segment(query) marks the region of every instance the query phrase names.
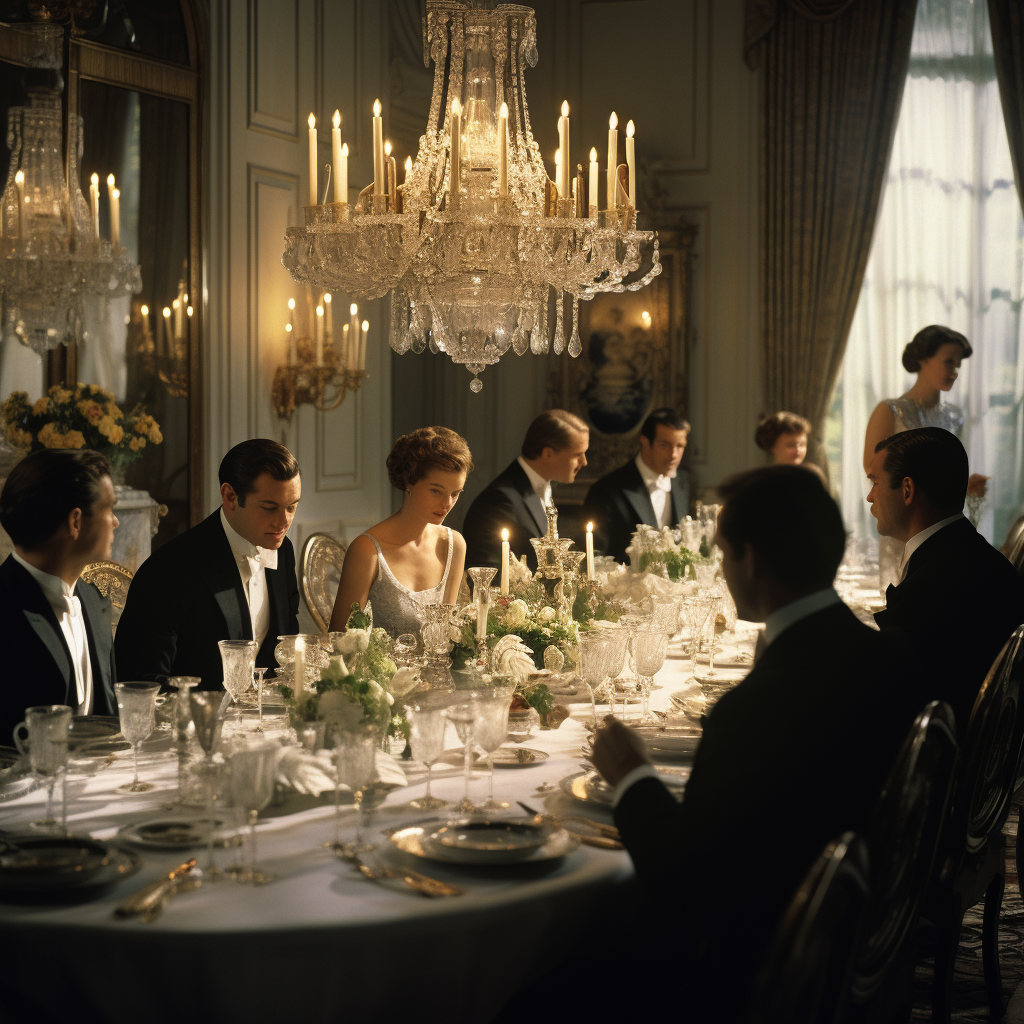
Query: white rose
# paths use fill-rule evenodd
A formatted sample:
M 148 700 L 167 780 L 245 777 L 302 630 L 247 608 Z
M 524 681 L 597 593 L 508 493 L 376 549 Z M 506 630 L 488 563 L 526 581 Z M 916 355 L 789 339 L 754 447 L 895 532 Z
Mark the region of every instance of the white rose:
M 397 670 L 391 681 L 391 688 L 393 693 L 399 696 L 403 696 L 414 689 L 419 683 L 419 673 L 417 669 L 410 667 L 404 667 Z
M 462 638 L 462 632 L 460 628 L 454 625 L 449 628 L 448 638 L 451 643 L 460 643 Z
M 525 625 L 528 619 L 529 610 L 526 602 L 521 599 L 515 599 L 509 605 L 505 613 L 506 623 L 513 628 L 517 628 Z
M 344 728 L 353 728 L 364 718 L 363 706 L 358 700 L 354 700 L 341 690 L 330 690 L 320 696 L 318 704 L 318 717 Z
M 359 655 L 367 650 L 369 643 L 369 634 L 367 630 L 351 629 L 338 638 L 335 644 L 335 649 L 343 655 Z
M 546 606 L 541 608 L 537 614 L 538 622 L 545 623 L 552 621 L 556 616 L 556 612 L 551 606 Z

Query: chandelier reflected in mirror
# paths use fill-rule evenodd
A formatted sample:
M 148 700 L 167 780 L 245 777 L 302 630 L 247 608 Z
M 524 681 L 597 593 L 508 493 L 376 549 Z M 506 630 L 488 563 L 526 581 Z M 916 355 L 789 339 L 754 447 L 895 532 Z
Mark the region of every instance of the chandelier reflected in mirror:
M 636 167 L 632 121 L 625 141 L 626 163 L 618 163 L 618 131 L 614 113 L 609 125 L 607 166 L 601 171 L 596 150 L 591 148 L 588 175 L 570 157 L 568 104 L 562 104 L 555 182 L 549 178 L 531 127 L 523 70 L 537 65 L 536 18 L 529 8 L 504 3 L 488 10 L 446 0 L 427 0 L 424 22 L 424 62 L 436 64 L 427 128 L 402 184 L 396 183 L 395 160 L 385 153 L 379 101 L 373 116 L 374 182 L 363 189 L 353 210 L 347 202 L 347 153 L 342 150 L 337 113 L 332 134 L 334 200 L 305 208 L 305 225 L 287 229 L 283 262 L 295 279 L 319 289 L 373 300 L 391 292 L 390 345 L 395 352 L 443 352 L 472 373 L 471 390 L 481 390 L 480 373 L 509 351 L 579 355 L 578 303 L 599 293 L 639 290 L 661 271 L 656 232 L 636 230 Z M 310 115 L 310 197 L 317 199 L 316 125 Z M 549 318 L 549 297 L 554 293 L 554 316 Z M 566 329 L 567 302 L 572 324 Z
M 18 340 L 41 354 L 61 344 L 78 343 L 85 337 L 83 299 L 88 294 L 107 298 L 141 291 L 141 272 L 119 241 L 119 192 L 111 175 L 107 183 L 110 207 L 111 240 L 101 239 L 99 223 L 100 182 L 94 174 L 88 204 L 81 191 L 78 169 L 84 146 L 82 117 L 73 114 L 69 119 L 67 172 L 65 176 L 62 100 L 63 27 L 48 23 L 8 26 L 25 56 L 27 105 L 8 108 L 7 143 L 12 155 L 0 207 L 0 296 L 3 339 Z

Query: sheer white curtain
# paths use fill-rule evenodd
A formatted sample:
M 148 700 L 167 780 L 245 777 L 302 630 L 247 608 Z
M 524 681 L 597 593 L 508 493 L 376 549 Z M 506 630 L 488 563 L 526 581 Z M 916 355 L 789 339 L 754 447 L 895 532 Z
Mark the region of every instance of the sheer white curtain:
M 1021 343 L 1021 302 L 1024 265 L 1024 225 L 1015 186 L 996 80 L 986 2 L 982 0 L 919 0 L 910 64 L 887 181 L 861 297 L 856 312 L 828 426 L 832 477 L 838 481 L 846 526 L 859 536 L 877 536 L 866 502 L 862 455 L 867 420 L 878 401 L 902 395 L 914 381 L 899 362 L 904 346 L 922 326 L 941 323 L 965 333 L 974 349 L 952 391 L 942 399 L 960 404 L 966 416 L 961 437 L 969 453 L 972 471 L 992 475 L 980 530 L 999 546 L 1023 499 L 1021 462 L 1024 455 L 1024 353 Z

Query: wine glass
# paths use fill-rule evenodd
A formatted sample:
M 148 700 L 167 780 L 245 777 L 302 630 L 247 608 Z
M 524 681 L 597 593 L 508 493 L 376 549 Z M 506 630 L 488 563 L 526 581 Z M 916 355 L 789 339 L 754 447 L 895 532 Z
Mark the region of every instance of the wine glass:
M 486 756 L 488 775 L 488 798 L 478 809 L 485 811 L 494 811 L 509 808 L 509 803 L 501 801 L 495 801 L 493 793 L 493 756 L 508 736 L 508 722 L 509 710 L 514 690 L 514 684 L 481 692 L 473 697 L 477 708 L 477 718 L 474 736 L 475 743 L 482 749 Z
M 612 711 L 614 715 L 614 702 L 618 678 L 622 672 L 625 665 L 627 651 L 629 644 L 629 635 L 626 631 L 619 629 L 602 630 L 602 634 L 606 641 L 606 649 L 604 669 L 607 676 L 611 694 Z M 628 681 L 623 681 L 623 715 L 625 719 L 628 697 L 632 687 Z
M 254 677 L 255 659 L 258 653 L 259 646 L 255 640 L 223 640 L 218 642 L 222 662 L 224 686 L 231 696 L 236 705 L 235 712 L 237 722 L 241 723 L 241 710 L 236 704 L 253 683 Z
M 207 850 L 207 862 L 201 872 L 204 879 L 214 879 L 220 877 L 222 873 L 215 863 L 213 850 L 215 835 L 218 823 L 214 815 L 217 793 L 216 765 L 214 761 L 214 754 L 220 741 L 228 695 L 219 691 L 204 691 L 188 694 L 196 738 L 204 752 L 204 771 L 207 789 L 207 811 L 209 822 Z
M 714 660 L 717 644 L 717 620 L 722 601 L 721 590 L 717 587 L 712 587 L 706 592 L 705 599 L 708 608 L 706 621 L 704 627 L 708 634 L 707 648 L 709 659 L 709 667 L 707 672 L 695 673 L 698 683 L 710 682 L 714 683 L 721 682 L 729 677 L 720 670 L 716 670 L 714 666 Z
M 331 849 L 353 855 L 368 848 L 363 839 L 364 814 L 363 805 L 364 788 L 375 777 L 376 755 L 378 736 L 376 728 L 369 724 L 362 724 L 350 730 L 337 729 L 335 745 L 337 778 L 335 808 L 335 839 Z M 340 787 L 344 783 L 353 794 L 359 816 L 355 844 L 342 844 L 340 840 Z
M 597 728 L 595 689 L 600 686 L 606 677 L 606 665 L 609 659 L 608 641 L 603 633 L 593 632 L 580 637 L 578 645 L 579 649 L 579 671 L 588 689 L 592 709 L 591 728 Z M 614 714 L 614 705 L 610 710 Z M 611 700 L 614 701 L 614 691 Z
M 664 632 L 651 630 L 637 632 L 633 640 L 636 669 L 640 684 L 642 703 L 641 725 L 656 724 L 656 720 L 650 712 L 649 703 L 650 693 L 653 677 L 663 666 L 666 654 L 668 638 Z
M 66 833 L 66 767 L 68 759 L 68 734 L 73 710 L 67 705 L 48 705 L 25 708 L 25 720 L 14 728 L 14 741 L 19 751 L 26 756 L 33 771 L 47 779 L 47 800 L 44 818 L 30 823 L 30 827 L 41 831 Z M 65 770 L 61 819 L 57 820 L 53 815 L 53 794 L 56 781 L 63 768 Z M 26 738 L 20 736 L 20 730 L 25 730 Z
M 468 702 L 458 704 L 447 708 L 445 713 L 448 719 L 454 726 L 457 734 L 464 747 L 464 763 L 463 767 L 464 779 L 464 792 L 462 800 L 456 805 L 456 809 L 465 813 L 474 813 L 477 808 L 469 799 L 469 786 L 471 771 L 472 743 L 477 719 L 477 709 L 475 703 L 472 699 Z
M 264 677 L 269 668 L 266 667 L 254 667 L 253 671 L 255 679 L 254 685 L 256 689 L 258 713 L 258 723 L 254 731 L 258 734 L 263 734 L 262 718 L 263 710 Z
M 416 704 L 405 706 L 410 727 L 410 743 L 413 757 L 423 763 L 427 767 L 426 794 L 409 802 L 409 806 L 422 810 L 434 810 L 449 806 L 448 802 L 431 795 L 432 768 L 443 752 L 447 721 L 443 707 Z
M 274 774 L 279 746 L 271 742 L 263 742 L 237 751 L 230 756 L 231 793 L 236 806 L 248 813 L 250 865 L 235 876 L 239 882 L 253 884 L 265 884 L 273 880 L 273 876 L 259 872 L 257 868 L 257 847 L 255 827 L 259 812 L 269 804 L 274 792 Z
M 153 783 L 140 783 L 138 776 L 138 752 L 142 742 L 149 737 L 155 726 L 155 702 L 161 686 L 157 683 L 137 682 L 115 683 L 115 689 L 120 719 L 121 731 L 124 737 L 132 745 L 134 774 L 132 783 L 119 786 L 118 790 L 122 792 L 145 792 L 154 789 Z

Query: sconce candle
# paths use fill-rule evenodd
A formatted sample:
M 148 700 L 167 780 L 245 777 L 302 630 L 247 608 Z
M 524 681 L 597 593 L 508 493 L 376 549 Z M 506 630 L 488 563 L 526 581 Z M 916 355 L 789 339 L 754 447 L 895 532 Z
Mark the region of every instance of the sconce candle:
M 451 133 L 450 154 L 450 195 L 456 202 L 460 191 L 461 127 L 461 120 L 462 108 L 459 99 L 454 98 L 451 105 Z
M 347 156 L 344 162 L 345 172 L 343 181 L 342 170 L 343 162 L 341 136 L 340 130 L 341 118 L 340 111 L 336 109 L 333 116 L 332 141 L 332 152 L 334 187 L 334 199 L 335 203 L 347 202 Z
M 318 368 L 323 365 L 324 325 L 324 306 L 321 304 L 316 307 L 315 348 L 315 364 Z
M 329 344 L 333 343 L 333 326 L 332 303 L 332 295 L 326 292 L 323 297 L 323 302 L 325 314 L 324 331 L 325 342 Z
M 171 312 L 170 308 L 165 306 L 162 311 L 163 323 L 163 337 L 164 343 L 163 350 L 165 355 L 171 355 L 170 328 L 170 320 Z
M 91 175 L 90 194 L 92 208 L 94 239 L 97 243 L 100 239 L 99 218 L 99 179 L 98 174 L 94 173 Z
M 366 364 L 366 353 L 367 339 L 369 324 L 367 320 L 363 320 L 361 326 L 358 362 L 356 369 L 360 373 L 364 373 Z
M 508 157 L 508 118 L 509 112 L 507 104 L 503 102 L 499 110 L 498 129 L 499 152 L 498 159 L 498 196 L 507 196 L 508 192 L 507 179 Z
M 374 196 L 383 195 L 385 191 L 384 186 L 384 154 L 381 109 L 381 104 L 378 98 L 373 104 L 373 150 L 374 172 Z
M 317 205 L 318 174 L 317 169 L 317 139 L 316 120 L 314 114 L 310 113 L 308 118 L 309 172 L 309 206 Z
M 571 192 L 571 188 L 569 183 L 571 162 L 570 161 L 569 134 L 569 106 L 567 101 L 563 101 L 561 108 L 561 115 L 558 120 L 559 151 L 560 155 L 560 176 L 558 184 L 560 198 L 568 198 Z
M 598 156 L 596 148 L 592 147 L 590 151 L 589 178 L 589 201 L 588 199 L 589 211 L 591 214 L 597 209 L 599 202 L 599 175 Z
M 120 247 L 120 207 L 119 205 L 120 193 L 119 189 L 114 188 L 111 193 L 111 238 L 113 246 Z
M 19 240 L 22 240 L 24 235 L 23 226 L 24 190 L 24 172 L 20 170 L 16 172 L 15 179 L 18 195 L 18 206 L 17 231 Z
M 628 171 L 629 189 L 629 201 L 631 206 L 636 209 L 636 171 L 634 142 L 635 128 L 634 123 L 631 119 L 627 124 L 626 133 L 626 158 Z
M 611 211 L 615 210 L 616 206 L 615 196 L 617 163 L 617 114 L 613 111 L 609 119 L 608 147 L 607 182 L 607 209 Z
M 358 305 L 353 302 L 350 306 L 350 325 L 349 342 L 352 348 L 352 354 L 357 356 L 360 325 L 358 317 Z M 355 369 L 354 365 L 349 362 L 349 369 Z

